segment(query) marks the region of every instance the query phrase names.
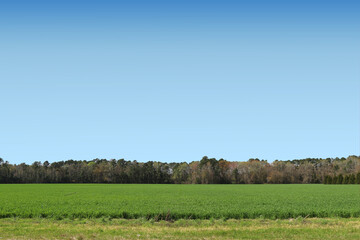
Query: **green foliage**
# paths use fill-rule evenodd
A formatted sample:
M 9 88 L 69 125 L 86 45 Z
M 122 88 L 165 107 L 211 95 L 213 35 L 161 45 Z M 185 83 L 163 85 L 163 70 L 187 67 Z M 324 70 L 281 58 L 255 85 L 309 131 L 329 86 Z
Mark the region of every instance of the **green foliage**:
M 115 218 L 138 219 L 136 218 L 152 219 L 156 221 L 182 219 L 226 219 L 263 218 L 278 219 L 304 217 L 360 217 L 359 191 L 357 185 L 310 185 L 306 184 L 268 185 L 185 185 L 119 184 L 30 184 L 26 185 L 20 184 L 12 185 L 0 184 L 0 218 L 16 217 L 23 218 L 52 218 L 56 219 L 91 218 L 108 219 Z
M 358 174 L 357 172 L 356 179 L 356 184 L 360 184 L 360 171 Z
M 342 184 L 344 179 L 343 180 L 343 176 L 344 175 L 340 174 L 337 179 L 336 185 L 337 184 Z
M 324 184 L 330 184 L 331 183 L 330 176 L 325 176 L 324 180 Z
M 355 175 L 353 174 L 351 174 L 349 178 L 349 182 L 347 183 L 351 184 L 355 184 Z
M 332 177 L 331 176 L 327 176 L 327 179 L 326 184 L 332 184 Z
M 338 180 L 338 177 L 336 176 L 335 175 L 332 179 L 332 184 L 337 184 Z
M 325 176 L 324 181 L 325 184 L 360 184 L 360 173 L 357 173 L 356 177 L 355 174 L 345 175 L 344 177 L 341 173 L 339 176 L 330 177 L 332 176 Z

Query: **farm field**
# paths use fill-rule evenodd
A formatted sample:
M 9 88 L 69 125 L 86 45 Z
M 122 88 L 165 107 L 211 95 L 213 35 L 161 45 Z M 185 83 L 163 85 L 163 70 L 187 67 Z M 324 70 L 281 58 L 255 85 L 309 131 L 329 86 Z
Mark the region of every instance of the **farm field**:
M 265 219 L 314 218 L 341 218 L 360 217 L 360 187 L 356 185 L 141 185 L 93 184 L 34 184 L 20 185 L 0 185 L 0 218 L 49 218 L 57 220 L 66 219 L 110 219 L 114 218 L 155 220 L 202 219 L 252 219 L 256 218 Z

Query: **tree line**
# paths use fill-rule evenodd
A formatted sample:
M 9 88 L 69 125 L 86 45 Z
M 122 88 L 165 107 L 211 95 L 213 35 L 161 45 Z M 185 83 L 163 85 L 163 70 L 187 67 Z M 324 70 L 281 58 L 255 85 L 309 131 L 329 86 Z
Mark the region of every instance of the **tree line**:
M 360 184 L 360 172 L 355 175 L 355 174 L 346 175 L 344 176 L 341 174 L 337 176 L 338 175 L 332 176 L 325 176 L 324 183 L 327 184 Z
M 245 162 L 235 162 L 222 159 L 209 158 L 205 155 L 200 161 L 173 163 L 168 163 L 152 161 L 147 162 L 129 161 L 122 159 L 95 159 L 90 161 L 82 160 L 69 160 L 50 163 L 46 161 L 42 163 L 38 161 L 31 164 L 11 164 L 0 157 L 0 183 L 124 183 L 169 184 L 173 183 L 178 184 L 285 184 L 295 183 L 297 184 L 306 183 L 347 184 L 360 184 L 360 156 L 350 156 L 346 158 L 311 158 L 282 161 L 277 160 L 270 163 L 266 160 L 250 159 Z

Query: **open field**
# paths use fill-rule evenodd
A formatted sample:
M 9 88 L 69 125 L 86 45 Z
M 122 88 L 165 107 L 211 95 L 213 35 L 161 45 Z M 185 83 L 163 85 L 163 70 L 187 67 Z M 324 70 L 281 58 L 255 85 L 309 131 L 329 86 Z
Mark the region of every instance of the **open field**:
M 351 218 L 347 219 L 304 219 L 304 218 L 280 220 L 258 219 L 234 220 L 179 220 L 171 223 L 163 221 L 157 222 L 140 219 L 131 220 L 117 219 L 108 220 L 104 219 L 62 220 L 46 219 L 0 219 L 0 239 L 69 239 L 73 240 L 78 239 L 130 239 L 347 239 L 360 239 L 360 219 L 355 219 Z
M 199 219 L 245 219 L 249 218 L 282 219 L 302 217 L 311 218 L 340 217 L 344 218 L 355 217 L 360 217 L 360 187 L 356 185 L 128 185 L 94 184 L 30 184 L 26 185 L 0 185 L 0 218 L 14 217 L 21 218 L 51 218 L 59 220 L 66 218 L 72 219 L 79 218 L 120 218 L 131 219 L 142 218 L 156 220 Z

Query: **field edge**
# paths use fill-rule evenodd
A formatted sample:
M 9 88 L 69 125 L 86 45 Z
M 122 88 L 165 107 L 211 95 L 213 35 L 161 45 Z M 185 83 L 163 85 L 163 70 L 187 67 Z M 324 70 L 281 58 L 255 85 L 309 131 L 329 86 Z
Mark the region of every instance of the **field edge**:
M 29 219 L 9 218 L 0 219 L 0 239 L 114 239 L 340 239 L 360 239 L 360 218 L 296 218 L 271 220 L 267 219 L 247 219 L 237 220 L 233 219 L 225 220 L 220 219 L 202 220 L 197 219 L 193 220 L 157 221 L 142 219 L 135 219 L 131 220 L 127 219 L 65 219 L 61 220 L 38 218 Z

